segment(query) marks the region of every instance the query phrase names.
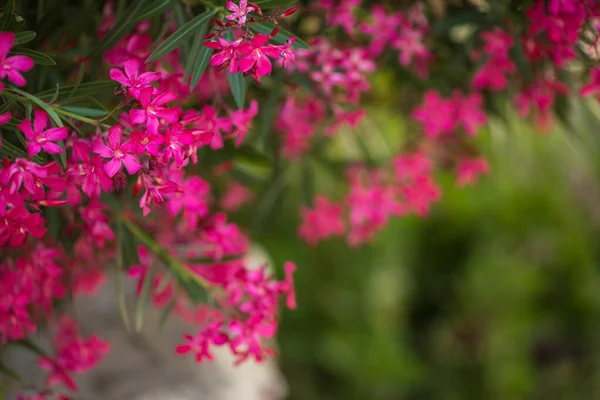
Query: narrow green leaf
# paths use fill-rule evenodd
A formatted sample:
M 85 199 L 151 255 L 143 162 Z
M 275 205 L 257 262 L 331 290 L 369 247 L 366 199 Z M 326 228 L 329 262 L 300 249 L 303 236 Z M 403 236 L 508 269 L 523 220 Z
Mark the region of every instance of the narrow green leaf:
M 183 4 L 178 2 L 174 8 L 172 15 L 174 19 L 176 28 L 178 29 L 182 27 L 190 21 L 188 14 Z M 181 63 L 185 63 L 188 57 L 190 50 L 190 44 L 188 39 L 182 41 L 181 45 L 179 47 L 179 55 Z
M 64 106 L 61 108 L 75 114 L 87 117 L 102 117 L 107 115 L 108 113 L 104 110 L 89 108 L 85 107 L 69 106 Z
M 27 43 L 31 41 L 36 38 L 36 33 L 32 31 L 21 31 L 23 32 L 19 32 L 15 33 L 15 35 L 14 46 L 19 45 Z
M 154 16 L 165 12 L 171 8 L 175 2 L 175 0 L 155 0 L 147 6 L 142 9 L 139 13 L 132 18 L 132 22 L 137 22 L 152 18 Z
M 177 297 L 177 293 L 170 301 L 166 307 L 162 312 L 159 319 L 159 329 L 162 329 L 166 321 L 170 315 L 175 306 L 176 305 L 178 296 Z
M 255 234 L 261 230 L 266 220 L 277 201 L 284 191 L 285 183 L 284 175 L 283 171 L 276 170 L 270 183 L 261 194 L 255 206 L 255 210 L 251 224 L 251 231 Z
M 146 62 L 154 61 L 160 58 L 174 50 L 182 44 L 182 42 L 195 32 L 201 29 L 203 25 L 207 24 L 215 13 L 215 10 L 209 10 L 197 16 L 179 28 L 160 45 L 156 49 L 148 58 Z
M 47 355 L 45 351 L 32 341 L 29 339 L 25 339 L 14 342 L 15 343 L 23 347 L 24 347 L 38 355 L 38 356 L 47 357 Z
M 196 62 L 193 69 L 190 84 L 190 90 L 194 89 L 204 74 L 209 64 L 211 57 L 213 53 L 213 50 L 203 45 L 200 51 Z
M 84 64 L 82 63 L 81 62 L 80 66 L 76 80 L 73 86 L 73 88 L 67 97 L 67 99 L 72 97 L 72 96 L 76 94 L 82 81 L 84 74 Z M 58 86 L 57 89 L 58 91 Z
M 32 59 L 36 63 L 34 64 L 49 66 L 53 66 L 57 65 L 55 60 L 47 54 L 33 50 L 25 48 L 13 48 L 8 54 L 13 54 L 24 55 Z
M 112 92 L 117 84 L 111 80 L 104 81 L 98 81 L 79 84 L 76 94 L 80 96 L 89 95 L 97 95 L 104 92 Z M 66 96 L 73 91 L 76 85 L 66 85 L 59 88 L 59 94 L 58 98 L 60 99 Z M 37 93 L 36 96 L 41 99 L 48 99 L 52 98 L 55 92 L 55 88 Z
M 4 113 L 12 109 L 15 104 L 17 103 L 18 99 L 18 97 L 17 96 L 13 96 L 9 98 L 8 98 L 2 106 L 0 106 L 0 114 Z
M 235 150 L 235 157 L 237 161 L 242 161 L 254 166 L 269 167 L 273 164 L 273 159 L 268 155 L 247 144 L 244 144 Z
M 302 164 L 301 171 L 301 182 L 302 188 L 305 204 L 311 205 L 313 200 L 315 196 L 315 190 L 314 177 L 308 159 L 305 159 Z
M 266 9 L 278 7 L 287 6 L 295 3 L 297 1 L 291 0 L 258 0 L 253 3 L 257 5 L 262 9 Z
M 196 33 L 193 40 L 191 50 L 185 64 L 185 70 L 184 81 L 186 81 L 195 68 L 196 64 L 200 61 L 199 58 L 200 52 L 206 47 L 203 45 L 204 41 L 204 37 L 208 29 L 208 24 L 204 24 Z
M 3 388 L 1 386 L 0 388 L 0 400 L 7 400 L 7 398 Z
M 291 36 L 295 36 L 295 41 L 291 47 L 302 49 L 310 49 L 310 46 L 306 42 L 287 31 L 281 28 L 278 32 L 271 40 L 276 43 L 281 44 L 285 44 L 289 40 Z M 258 33 L 269 35 L 278 25 L 268 22 L 261 22 L 248 25 L 250 29 Z
M 189 281 L 179 280 L 179 284 L 183 289 L 186 293 L 188 298 L 192 304 L 196 305 L 208 302 L 208 293 L 205 288 L 199 285 L 193 281 Z
M 143 325 L 144 314 L 150 299 L 150 295 L 154 279 L 152 264 L 151 264 L 145 276 L 145 280 L 143 285 L 142 290 L 137 301 L 136 307 L 135 324 L 135 331 L 140 332 Z
M 14 371 L 8 367 L 3 363 L 0 360 L 0 373 L 18 382 L 21 382 L 21 377 Z
M 261 185 L 265 182 L 261 179 L 253 175 L 242 169 L 238 166 L 234 166 L 230 172 L 232 178 L 246 186 L 249 187 Z
M 47 112 L 50 117 L 59 128 L 64 126 L 61 119 L 55 111 L 47 104 L 37 97 L 19 89 L 14 87 L 10 87 L 6 89 L 8 90 L 27 98 L 27 99 Z M 57 142 L 63 151 L 59 156 L 63 167 L 66 167 L 66 157 L 64 143 L 61 141 Z
M 227 74 L 230 87 L 233 96 L 237 106 L 240 109 L 244 108 L 246 89 L 244 77 L 242 71 L 234 74 L 230 73 Z M 231 42 L 234 38 L 232 31 L 227 31 L 224 38 Z
M 55 103 L 58 98 L 59 92 L 59 85 L 60 84 L 56 83 L 56 88 L 54 94 L 49 102 L 49 104 L 51 104 Z
M 283 75 L 281 70 L 277 70 L 274 75 L 273 80 L 273 86 L 269 92 L 264 105 L 261 105 L 260 115 L 257 140 L 263 149 L 268 149 L 267 145 L 271 136 L 276 113 L 279 108 L 280 100 L 282 92 Z
M 6 4 L 2 11 L 2 16 L 0 20 L 0 31 L 5 31 L 8 25 L 11 21 L 13 18 L 13 14 L 15 2 L 14 0 L 7 0 Z

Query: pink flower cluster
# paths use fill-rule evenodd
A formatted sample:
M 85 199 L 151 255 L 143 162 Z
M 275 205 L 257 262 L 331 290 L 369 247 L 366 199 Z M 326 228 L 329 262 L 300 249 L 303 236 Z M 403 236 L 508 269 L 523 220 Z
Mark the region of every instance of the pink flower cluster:
M 72 377 L 73 374 L 82 374 L 93 368 L 103 359 L 110 349 L 110 345 L 93 334 L 87 338 L 81 337 L 78 331 L 77 323 L 72 319 L 66 315 L 62 315 L 53 338 L 54 353 L 54 357 L 40 357 L 39 364 L 43 370 L 48 371 L 47 383 L 49 387 L 61 384 L 73 391 L 77 391 L 77 386 Z
M 372 23 L 361 23 L 360 28 L 361 32 L 370 38 L 368 52 L 373 57 L 381 55 L 386 49 L 390 47 L 398 51 L 398 61 L 401 66 L 413 69 L 421 77 L 427 76 L 429 63 L 433 60 L 433 55 L 425 44 L 425 39 L 429 31 L 429 23 L 424 11 L 423 3 L 417 2 L 405 12 L 390 12 L 380 5 L 374 5 L 371 11 Z
M 312 209 L 304 207 L 300 210 L 302 222 L 298 230 L 298 235 L 312 245 L 328 237 L 347 235 L 347 240 L 350 245 L 357 246 L 369 241 L 379 231 L 385 228 L 391 217 L 413 214 L 424 216 L 428 213 L 431 205 L 441 198 L 441 191 L 433 177 L 433 163 L 422 151 L 412 154 L 400 155 L 395 158 L 391 170 L 369 170 L 361 167 L 349 169 L 348 174 L 350 187 L 348 195 L 341 203 L 333 203 L 322 196 L 318 196 Z
M 453 134 L 460 126 L 470 136 L 475 136 L 478 130 L 487 124 L 487 117 L 483 109 L 483 98 L 481 94 L 475 92 L 468 95 L 464 95 L 458 91 L 454 92 L 451 98 L 445 99 L 436 90 L 429 90 L 424 95 L 423 101 L 422 105 L 416 108 L 413 113 L 413 118 L 421 124 L 423 128 L 423 132 L 430 138 L 434 139 L 442 135 Z

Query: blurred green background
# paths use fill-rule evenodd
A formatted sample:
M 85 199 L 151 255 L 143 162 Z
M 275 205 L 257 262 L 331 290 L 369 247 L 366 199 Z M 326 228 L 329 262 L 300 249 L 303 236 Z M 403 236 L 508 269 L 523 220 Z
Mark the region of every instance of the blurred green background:
M 537 132 L 530 124 L 519 119 L 508 105 L 502 118 L 493 120 L 488 128 L 476 139 L 492 170 L 477 186 L 457 189 L 451 173 L 439 173 L 445 195 L 427 218 L 410 217 L 394 220 L 370 245 L 352 250 L 341 240 L 330 240 L 311 248 L 297 238 L 298 208 L 302 203 L 301 185 L 291 183 L 257 237 L 279 266 L 288 259 L 298 262 L 296 280 L 299 309 L 285 312 L 279 336 L 281 361 L 294 400 L 365 399 L 600 399 L 600 176 L 597 159 L 598 105 L 577 100 L 569 106 L 571 118 L 548 133 Z M 407 142 L 407 125 L 391 107 L 371 109 L 367 120 L 353 133 L 340 133 L 333 151 L 352 153 L 352 141 L 359 135 L 373 153 L 382 158 L 395 146 Z M 335 198 L 344 194 L 341 183 L 309 159 L 288 173 L 289 179 L 297 183 L 306 167 L 315 169 L 314 189 Z

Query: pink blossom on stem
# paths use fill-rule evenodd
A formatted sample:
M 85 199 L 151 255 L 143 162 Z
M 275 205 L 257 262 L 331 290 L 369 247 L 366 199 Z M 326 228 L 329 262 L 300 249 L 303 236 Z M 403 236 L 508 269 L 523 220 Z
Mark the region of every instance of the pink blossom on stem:
M 442 134 L 447 134 L 452 133 L 456 125 L 455 112 L 455 108 L 451 101 L 442 98 L 440 94 L 434 90 L 428 90 L 424 95 L 422 105 L 415 109 L 412 114 L 414 119 L 422 124 L 425 134 L 434 139 Z
M 239 6 L 235 4 L 232 0 L 228 0 L 226 8 L 233 13 L 229 15 L 225 18 L 231 21 L 235 21 L 237 19 L 238 25 L 243 25 L 246 23 L 247 15 L 252 12 L 260 12 L 260 9 L 252 4 L 248 5 L 248 0 L 239 0 Z
M 158 118 L 162 118 L 168 123 L 173 124 L 177 122 L 178 118 L 178 114 L 176 110 L 164 107 L 164 105 L 176 99 L 177 95 L 173 92 L 169 91 L 164 92 L 157 95 L 152 99 L 154 92 L 154 87 L 147 87 L 140 90 L 140 103 L 143 109 L 132 109 L 129 114 L 132 124 L 140 124 L 146 122 L 146 128 L 150 134 L 158 134 L 159 121 Z
M 130 143 L 121 143 L 121 140 L 123 132 L 122 126 L 116 125 L 109 128 L 108 141 L 108 146 L 100 139 L 95 139 L 92 150 L 104 158 L 108 158 L 112 159 L 104 165 L 104 170 L 109 177 L 113 177 L 121 168 L 124 165 L 129 174 L 134 174 L 141 169 L 141 165 L 135 156 L 130 153 L 136 150 L 130 141 Z
M 483 98 L 481 94 L 475 92 L 468 95 L 463 95 L 458 91 L 456 91 L 451 99 L 454 103 L 457 115 L 456 118 L 459 124 L 463 126 L 467 134 L 474 137 L 478 130 L 487 123 L 487 117 L 482 108 L 483 104 Z
M 160 79 L 161 75 L 157 72 L 146 72 L 139 75 L 140 63 L 137 59 L 130 59 L 124 62 L 124 68 L 125 74 L 119 69 L 114 68 L 110 70 L 110 78 L 120 83 L 127 88 L 134 98 L 139 99 L 140 97 L 140 90 L 148 86 L 152 83 Z
M 315 245 L 320 241 L 329 237 L 336 236 L 342 236 L 345 232 L 345 225 L 343 221 L 343 209 L 341 204 L 331 202 L 326 198 L 322 196 L 316 196 L 314 203 L 314 208 L 312 209 L 303 206 L 300 211 L 302 222 L 298 229 L 298 235 L 311 245 Z
M 251 42 L 245 42 L 240 45 L 239 50 L 242 56 L 240 59 L 239 64 L 240 71 L 246 73 L 251 73 L 256 81 L 260 83 L 260 78 L 271 73 L 272 69 L 272 65 L 269 57 L 276 59 L 279 57 L 280 53 L 276 47 L 266 45 L 269 40 L 269 36 L 262 34 L 257 34 L 252 40 Z
M 61 127 L 46 129 L 48 125 L 48 116 L 46 112 L 35 108 L 34 115 L 33 130 L 31 125 L 31 121 L 28 119 L 23 120 L 18 126 L 28 140 L 27 144 L 28 154 L 31 157 L 37 155 L 42 149 L 49 154 L 58 154 L 63 152 L 60 146 L 54 142 L 64 140 L 68 134 L 67 128 Z
M 456 185 L 460 187 L 475 184 L 479 176 L 488 172 L 489 166 L 486 160 L 481 157 L 470 159 L 464 159 L 460 161 L 456 175 Z
M 21 73 L 30 70 L 34 65 L 34 61 L 29 57 L 18 55 L 7 57 L 9 52 L 13 47 L 15 36 L 13 32 L 0 32 L 0 79 L 7 77 L 9 81 L 18 86 L 26 86 L 26 81 Z M 4 84 L 0 83 L 0 91 L 4 89 Z

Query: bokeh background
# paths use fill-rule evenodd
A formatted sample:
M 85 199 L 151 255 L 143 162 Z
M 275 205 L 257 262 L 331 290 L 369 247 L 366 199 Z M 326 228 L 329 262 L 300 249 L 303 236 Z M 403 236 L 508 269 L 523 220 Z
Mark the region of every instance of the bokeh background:
M 457 189 L 452 173 L 439 172 L 445 195 L 426 218 L 410 217 L 394 220 L 370 245 L 351 250 L 342 240 L 330 240 L 311 248 L 296 237 L 298 209 L 302 204 L 302 184 L 290 184 L 291 190 L 271 198 L 273 206 L 255 238 L 268 249 L 276 266 L 291 258 L 300 266 L 295 280 L 299 309 L 284 313 L 279 337 L 281 362 L 294 400 L 365 399 L 600 399 L 600 164 L 598 160 L 598 104 L 577 99 L 568 104 L 569 116 L 544 133 L 518 117 L 508 102 L 476 138 L 478 146 L 489 162 L 492 171 L 475 186 Z M 338 135 L 331 154 L 350 154 L 366 150 L 378 157 L 385 157 L 415 136 L 410 122 L 400 119 L 393 102 L 383 102 L 393 76 L 375 79 L 382 95 L 367 107 L 368 118 L 354 131 Z M 314 168 L 316 179 L 314 191 L 343 196 L 342 185 L 328 169 L 313 161 L 299 164 L 288 176 L 299 183 L 306 168 Z M 250 218 L 261 209 L 261 200 L 240 218 Z

